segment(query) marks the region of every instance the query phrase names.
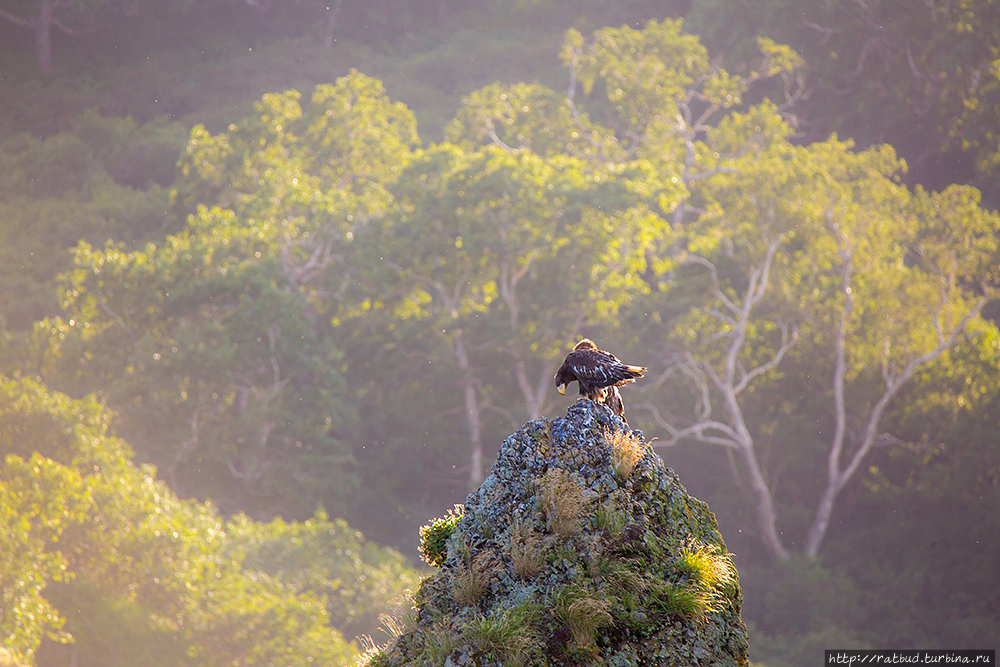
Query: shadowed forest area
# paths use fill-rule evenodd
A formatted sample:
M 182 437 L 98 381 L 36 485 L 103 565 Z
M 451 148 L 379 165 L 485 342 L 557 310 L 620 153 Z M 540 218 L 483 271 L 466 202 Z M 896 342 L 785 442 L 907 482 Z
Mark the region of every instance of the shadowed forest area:
M 381 642 L 380 615 L 428 572 L 417 556 L 418 527 L 462 501 L 486 477 L 501 441 L 528 420 L 562 415 L 574 397 L 556 394 L 552 373 L 582 336 L 649 372 L 622 392 L 631 426 L 642 430 L 693 495 L 710 503 L 738 569 L 753 664 L 780 667 L 815 665 L 826 648 L 996 649 L 1000 620 L 1000 333 L 997 329 L 1000 255 L 1000 6 L 996 2 L 637 0 L 374 0 L 0 0 L 0 518 L 0 667 L 355 664 L 364 634 Z

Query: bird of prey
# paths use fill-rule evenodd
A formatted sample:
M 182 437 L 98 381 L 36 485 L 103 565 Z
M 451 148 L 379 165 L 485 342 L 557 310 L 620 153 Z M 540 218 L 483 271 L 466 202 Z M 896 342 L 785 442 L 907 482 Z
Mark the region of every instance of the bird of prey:
M 605 404 L 617 414 L 624 417 L 625 410 L 618 388 L 628 383 L 634 382 L 636 378 L 643 377 L 646 367 L 635 366 L 622 363 L 612 354 L 598 349 L 591 339 L 583 338 L 566 357 L 562 365 L 555 374 L 554 380 L 560 394 L 564 394 L 568 384 L 574 381 L 578 382 L 580 395 L 596 402 Z

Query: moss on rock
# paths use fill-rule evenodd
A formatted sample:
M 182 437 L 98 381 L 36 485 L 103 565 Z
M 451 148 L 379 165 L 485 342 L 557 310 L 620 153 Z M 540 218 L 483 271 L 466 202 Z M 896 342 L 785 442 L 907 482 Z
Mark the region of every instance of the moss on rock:
M 495 667 L 526 665 L 672 665 L 733 667 L 747 665 L 747 633 L 740 616 L 742 598 L 736 571 L 708 505 L 690 496 L 645 440 L 605 407 L 584 399 L 571 406 L 565 418 L 531 421 L 504 441 L 488 479 L 467 498 L 462 515 L 447 540 L 440 571 L 424 581 L 416 595 L 417 627 L 401 634 L 380 656 L 380 664 Z

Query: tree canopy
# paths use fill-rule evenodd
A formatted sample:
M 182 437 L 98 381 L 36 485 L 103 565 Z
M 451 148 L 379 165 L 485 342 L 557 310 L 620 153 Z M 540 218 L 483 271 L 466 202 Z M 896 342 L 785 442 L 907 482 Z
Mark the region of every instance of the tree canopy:
M 44 637 L 57 642 L 43 647 L 52 661 L 66 641 L 80 664 L 100 664 L 110 659 L 123 664 L 151 664 L 169 660 L 208 665 L 223 662 L 299 664 L 304 656 L 339 664 L 357 655 L 347 632 L 370 632 L 378 625 L 377 616 L 402 585 L 415 585 L 415 576 L 400 555 L 371 545 L 342 521 L 330 521 L 323 512 L 303 524 L 257 523 L 241 514 L 223 522 L 211 504 L 179 500 L 151 468 L 132 465 L 130 447 L 108 433 L 112 422 L 108 411 L 92 398 L 74 400 L 27 379 L 0 382 L 0 423 L 6 456 L 0 474 L 3 521 L 3 604 L 0 621 L 3 643 L 14 659 L 31 665 Z M 322 564 L 316 553 L 348 553 L 353 556 Z

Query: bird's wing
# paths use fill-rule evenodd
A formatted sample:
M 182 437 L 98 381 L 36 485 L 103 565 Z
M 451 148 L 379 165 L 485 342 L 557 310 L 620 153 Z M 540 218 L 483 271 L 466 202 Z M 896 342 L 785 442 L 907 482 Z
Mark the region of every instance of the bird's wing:
M 598 350 L 583 349 L 572 353 L 566 357 L 574 373 L 588 384 L 597 387 L 603 387 L 624 384 L 642 376 L 644 368 L 623 364 L 612 355 Z

